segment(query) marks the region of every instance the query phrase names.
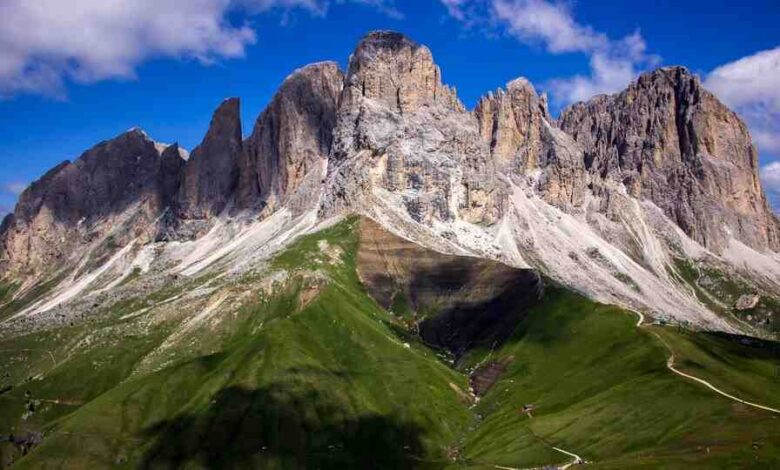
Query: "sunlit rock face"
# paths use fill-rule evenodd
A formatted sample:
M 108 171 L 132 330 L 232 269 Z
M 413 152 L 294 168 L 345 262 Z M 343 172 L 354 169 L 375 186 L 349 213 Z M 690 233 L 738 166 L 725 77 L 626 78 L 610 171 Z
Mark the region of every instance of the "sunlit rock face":
M 471 223 L 490 225 L 500 219 L 505 198 L 505 189 L 499 179 L 487 145 L 480 138 L 476 119 L 464 109 L 451 88 L 442 84 L 439 68 L 434 64 L 430 51 L 398 33 L 378 32 L 367 35 L 352 54 L 340 101 L 338 124 L 335 130 L 330 172 L 335 179 L 330 192 L 332 198 L 325 212 L 338 208 L 359 206 L 368 199 L 365 194 L 384 191 L 401 201 L 410 217 L 416 221 L 429 225 L 437 221 L 451 221 L 459 217 Z
M 696 241 L 715 251 L 723 251 L 731 236 L 756 249 L 777 251 L 780 247 L 780 227 L 767 202 L 759 181 L 757 152 L 745 125 L 735 113 L 727 108 L 702 86 L 699 79 L 682 67 L 668 67 L 644 74 L 624 91 L 615 95 L 597 97 L 587 102 L 573 105 L 562 113 L 559 126 L 585 149 L 584 163 L 595 181 L 609 181 L 622 185 L 630 197 L 651 200 L 687 234 Z

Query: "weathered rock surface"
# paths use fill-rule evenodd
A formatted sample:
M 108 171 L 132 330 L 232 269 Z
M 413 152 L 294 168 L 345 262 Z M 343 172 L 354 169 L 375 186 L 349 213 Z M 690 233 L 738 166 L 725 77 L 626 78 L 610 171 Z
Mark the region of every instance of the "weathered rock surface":
M 352 56 L 341 99 L 331 158 L 330 200 L 326 201 L 326 212 L 349 208 L 361 208 L 383 193 L 400 199 L 410 217 L 418 222 L 429 225 L 437 221 L 450 221 L 460 218 L 471 223 L 491 225 L 500 219 L 505 197 L 505 191 L 487 147 L 480 139 L 476 119 L 464 110 L 451 89 L 441 83 L 439 69 L 433 62 L 430 51 L 397 33 L 379 32 L 366 35 Z
M 465 109 L 456 96 L 456 91 L 442 83 L 440 69 L 434 62 L 431 52 L 427 47 L 419 45 L 402 34 L 390 31 L 378 31 L 367 34 L 357 47 L 351 57 L 345 84 L 345 90 L 342 96 L 343 105 L 349 108 L 359 105 L 362 98 L 372 99 L 402 113 L 416 111 L 426 105 L 439 104 L 449 109 L 461 112 Z
M 240 178 L 237 193 L 237 207 L 241 209 L 265 209 L 270 212 L 286 202 L 287 198 L 306 182 L 307 176 L 318 186 L 323 176 L 322 170 L 331 148 L 336 120 L 339 95 L 343 81 L 343 75 L 335 62 L 324 62 L 305 67 L 296 71 L 287 78 L 266 109 L 259 117 L 252 133 L 244 144 L 245 151 L 242 155 L 239 167 Z M 311 188 L 313 194 L 317 188 Z
M 761 188 L 758 175 L 758 156 L 745 124 L 701 85 L 699 79 L 681 67 L 668 67 L 644 74 L 624 92 L 610 96 L 599 96 L 585 103 L 578 103 L 562 112 L 560 127 L 585 148 L 585 166 L 593 177 L 622 185 L 631 197 L 653 201 L 692 238 L 710 249 L 721 252 L 727 245 L 730 235 L 756 249 L 777 251 L 780 247 L 780 225 L 770 209 Z
M 158 176 L 160 169 L 160 155 L 154 142 L 140 130 L 134 129 L 111 140 L 100 143 L 83 154 L 73 162 L 63 162 L 28 187 L 21 195 L 13 215 L 8 221 L 0 239 L 5 269 L 12 272 L 31 274 L 55 268 L 82 247 L 104 236 L 110 231 L 114 221 L 124 220 L 129 217 L 128 211 L 134 212 L 137 222 L 130 225 L 133 230 L 118 231 L 113 237 L 119 241 L 135 237 L 151 225 L 158 208 Z
M 735 305 L 735 309 L 740 311 L 753 309 L 758 304 L 760 300 L 760 296 L 755 294 L 744 294 L 739 297 Z
M 208 219 L 221 213 L 233 196 L 238 183 L 239 169 L 238 163 L 242 150 L 242 133 L 238 98 L 231 98 L 224 101 L 214 113 L 207 133 L 200 145 L 193 150 L 184 168 L 178 200 L 180 218 L 184 220 L 195 219 Z
M 587 183 L 587 177 L 583 162 L 583 150 L 570 137 L 556 128 L 547 108 L 546 96 L 539 97 L 530 82 L 523 78 L 519 78 L 507 84 L 506 91 L 500 89 L 480 99 L 474 111 L 483 141 L 488 143 L 498 170 L 514 178 L 530 177 L 547 202 L 563 208 L 573 208 L 582 204 Z

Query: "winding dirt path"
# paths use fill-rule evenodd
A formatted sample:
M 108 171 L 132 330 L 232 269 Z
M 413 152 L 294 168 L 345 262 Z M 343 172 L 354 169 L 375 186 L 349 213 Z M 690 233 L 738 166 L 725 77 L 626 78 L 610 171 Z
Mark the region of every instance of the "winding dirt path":
M 575 458 L 573 461 L 560 467 L 561 470 L 565 470 L 573 465 L 581 464 L 586 462 L 583 458 L 573 453 L 557 447 L 552 447 L 554 450 Z
M 666 348 L 670 354 L 667 360 L 667 368 L 674 373 L 680 376 L 701 384 L 713 391 L 725 397 L 737 402 L 759 409 L 775 413 L 780 414 L 780 410 L 763 405 L 750 402 L 737 397 L 719 389 L 709 382 L 705 380 L 686 373 L 679 370 L 674 366 L 674 361 L 675 357 L 674 352 L 670 344 L 654 331 L 650 331 Z M 646 326 L 644 316 L 641 312 L 634 310 L 629 310 L 640 317 L 639 318 L 635 327 L 640 328 Z

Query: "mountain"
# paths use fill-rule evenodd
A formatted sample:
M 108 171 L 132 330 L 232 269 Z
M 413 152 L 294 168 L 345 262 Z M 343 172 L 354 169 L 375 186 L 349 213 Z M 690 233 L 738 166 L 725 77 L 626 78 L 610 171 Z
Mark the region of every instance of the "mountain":
M 758 177 L 757 154 L 744 123 L 683 67 L 670 67 L 643 74 L 623 92 L 571 105 L 556 120 L 530 82 L 521 77 L 481 98 L 474 110 L 467 110 L 444 80 L 430 50 L 397 32 L 377 31 L 364 36 L 342 72 L 334 61 L 309 65 L 290 73 L 244 139 L 238 97 L 220 103 L 203 140 L 192 152 L 156 142 L 135 128 L 53 168 L 23 192 L 14 211 L 0 225 L 0 349 L 5 351 L 0 391 L 0 458 L 19 466 L 159 467 L 291 467 L 543 466 L 583 458 L 608 467 L 710 465 L 780 464 L 775 369 L 780 363 L 776 337 L 780 328 L 780 221 L 770 210 Z

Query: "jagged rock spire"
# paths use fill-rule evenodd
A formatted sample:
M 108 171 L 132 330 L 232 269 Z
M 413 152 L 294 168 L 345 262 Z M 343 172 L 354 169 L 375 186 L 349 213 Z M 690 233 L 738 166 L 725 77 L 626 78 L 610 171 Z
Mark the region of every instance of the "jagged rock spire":
M 200 145 L 193 150 L 185 166 L 179 194 L 179 216 L 184 219 L 205 219 L 219 214 L 226 206 L 234 194 L 238 180 L 238 163 L 242 150 L 242 133 L 240 115 L 240 103 L 238 98 L 231 98 L 222 102 L 214 113 L 207 133 Z
M 320 170 L 330 151 L 336 119 L 339 95 L 344 76 L 335 62 L 323 62 L 303 67 L 288 76 L 268 106 L 258 118 L 252 133 L 245 143 L 245 149 L 239 165 L 239 183 L 237 193 L 237 206 L 241 209 L 266 208 L 272 210 L 300 187 L 308 177 L 315 178 L 318 185 L 323 177 Z

